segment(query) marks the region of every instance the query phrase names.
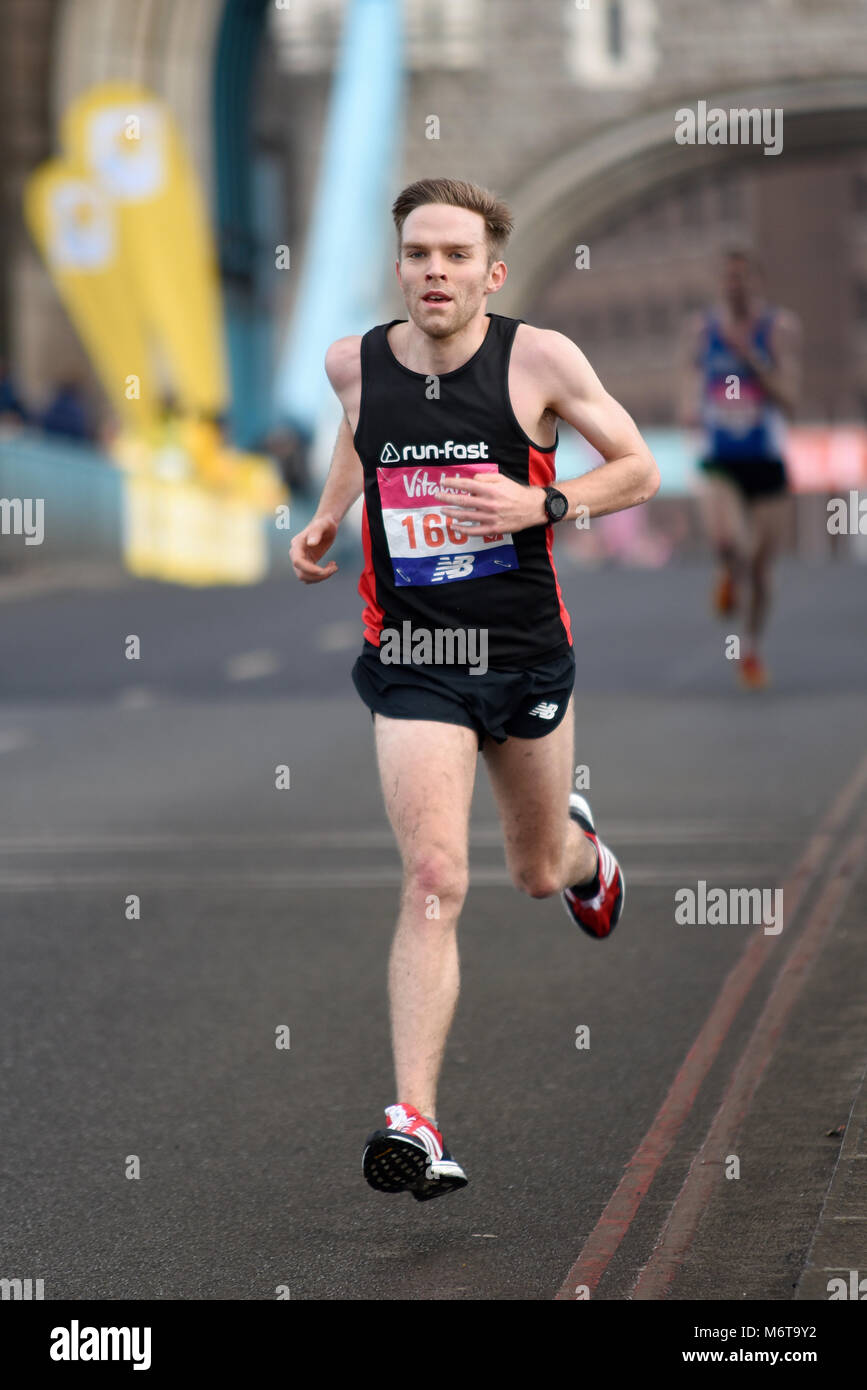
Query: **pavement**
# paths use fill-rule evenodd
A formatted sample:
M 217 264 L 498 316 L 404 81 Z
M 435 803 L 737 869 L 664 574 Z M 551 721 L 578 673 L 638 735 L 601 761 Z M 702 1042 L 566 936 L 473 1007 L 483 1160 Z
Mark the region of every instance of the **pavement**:
M 831 1178 L 805 1266 L 796 1288 L 795 1299 L 826 1299 L 832 1293 L 838 1302 L 853 1297 L 862 1302 L 867 1296 L 867 1270 L 865 1266 L 865 1235 L 867 1219 L 867 1077 L 866 1068 L 862 1073 L 848 1118 L 844 1125 L 839 1155 Z
M 571 932 L 559 901 L 523 898 L 508 881 L 494 802 L 481 765 L 472 810 L 470 891 L 460 925 L 462 993 L 444 1064 L 438 1118 L 471 1183 L 465 1191 L 427 1204 L 371 1192 L 359 1174 L 362 1142 L 394 1099 L 384 979 L 401 873 L 378 787 L 370 718 L 348 676 L 361 642 L 358 570 L 349 558 L 328 583 L 305 589 L 289 577 L 246 589 L 187 590 L 137 580 L 23 589 L 0 605 L 0 813 L 2 1201 L 3 1277 L 44 1278 L 46 1299 L 274 1299 L 279 1288 L 307 1300 L 824 1299 L 831 1269 L 867 1271 L 863 1165 L 867 1001 L 864 990 L 867 655 L 864 640 L 864 573 L 858 566 L 782 564 L 767 651 L 775 682 L 766 692 L 740 691 L 723 646 L 729 628 L 708 617 L 709 569 L 698 564 L 656 571 L 560 569 L 576 643 L 576 760 L 588 765 L 596 824 L 625 867 L 629 896 L 622 923 L 605 943 Z M 771 936 L 758 925 L 678 925 L 674 893 L 698 884 L 784 890 L 783 931 Z M 289 788 L 275 788 L 276 767 L 290 767 Z M 590 1048 L 575 1048 L 579 1026 L 589 1026 Z M 127 660 L 130 636 L 140 638 L 140 658 Z

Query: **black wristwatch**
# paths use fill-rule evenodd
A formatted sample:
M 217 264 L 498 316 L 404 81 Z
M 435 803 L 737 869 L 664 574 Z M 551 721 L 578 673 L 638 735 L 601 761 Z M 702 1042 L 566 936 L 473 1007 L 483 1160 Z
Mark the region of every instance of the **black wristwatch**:
M 545 510 L 550 523 L 554 523 L 564 518 L 568 510 L 568 501 L 564 494 L 555 488 L 549 486 L 544 489 L 546 493 Z

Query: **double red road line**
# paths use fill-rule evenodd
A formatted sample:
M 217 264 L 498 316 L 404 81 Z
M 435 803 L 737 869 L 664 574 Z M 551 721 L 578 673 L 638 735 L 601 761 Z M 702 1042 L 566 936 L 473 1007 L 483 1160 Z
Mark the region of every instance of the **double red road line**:
M 691 1242 L 713 1184 L 718 1177 L 717 1166 L 705 1162 L 705 1155 L 717 1156 L 729 1149 L 758 1083 L 771 1058 L 783 1026 L 857 874 L 867 841 L 867 816 L 833 863 L 825 881 L 825 891 L 798 935 L 771 990 L 766 1005 L 743 1052 L 707 1136 L 674 1203 L 651 1259 L 636 1281 L 632 1297 L 644 1299 L 663 1298 Z M 772 950 L 785 938 L 763 934 L 753 937 L 726 978 L 707 1019 L 680 1068 L 652 1124 L 558 1292 L 555 1299 L 575 1301 L 591 1296 L 629 1229 L 639 1207 L 692 1108 L 700 1088 L 756 978 Z M 787 921 L 792 923 L 808 892 L 831 854 L 836 840 L 867 782 L 866 755 L 811 837 L 782 894 Z

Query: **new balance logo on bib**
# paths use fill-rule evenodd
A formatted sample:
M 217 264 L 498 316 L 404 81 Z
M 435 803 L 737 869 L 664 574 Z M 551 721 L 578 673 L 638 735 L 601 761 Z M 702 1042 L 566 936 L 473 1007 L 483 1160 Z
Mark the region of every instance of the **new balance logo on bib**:
M 448 580 L 468 577 L 472 572 L 474 556 L 470 555 L 459 555 L 457 556 L 444 557 L 438 561 L 431 577 L 433 583 L 443 580 Z

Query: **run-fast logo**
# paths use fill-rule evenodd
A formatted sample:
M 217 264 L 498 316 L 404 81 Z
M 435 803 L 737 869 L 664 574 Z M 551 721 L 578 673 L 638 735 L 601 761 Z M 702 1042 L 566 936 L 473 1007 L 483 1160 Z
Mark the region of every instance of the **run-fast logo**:
M 482 441 L 468 444 L 458 443 L 453 440 L 446 440 L 442 445 L 432 444 L 407 444 L 400 450 L 391 442 L 386 442 L 379 457 L 382 464 L 398 464 L 404 461 L 424 461 L 429 459 L 484 460 L 489 458 L 488 445 Z

